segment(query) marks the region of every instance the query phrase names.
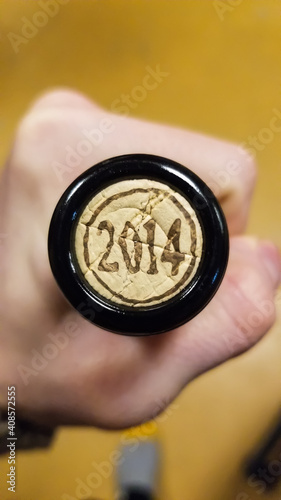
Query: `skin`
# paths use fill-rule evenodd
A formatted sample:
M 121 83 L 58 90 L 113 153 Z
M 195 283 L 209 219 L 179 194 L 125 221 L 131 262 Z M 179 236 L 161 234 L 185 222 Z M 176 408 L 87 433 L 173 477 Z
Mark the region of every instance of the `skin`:
M 279 251 L 272 243 L 241 236 L 246 224 L 256 177 L 256 171 L 253 159 L 236 145 L 179 129 L 111 114 L 79 94 L 68 90 L 58 90 L 46 94 L 36 101 L 19 125 L 11 152 L 2 175 L 0 187 L 1 279 L 0 296 L 1 314 L 0 349 L 0 405 L 6 409 L 7 385 L 16 385 L 17 414 L 32 421 L 54 426 L 62 424 L 92 425 L 108 428 L 120 428 L 137 424 L 154 416 L 178 395 L 190 381 L 204 372 L 249 349 L 266 333 L 275 321 L 274 294 L 280 281 L 281 267 Z M 84 170 L 102 160 L 116 155 L 136 152 L 149 153 L 168 157 L 191 168 L 208 184 L 214 188 L 227 217 L 231 238 L 230 259 L 226 275 L 218 292 L 209 305 L 193 320 L 172 332 L 149 338 L 123 337 L 97 328 L 85 320 L 69 306 L 57 286 L 50 270 L 46 246 L 49 222 L 56 203 L 67 186 Z M 49 341 L 48 333 L 64 332 L 66 322 L 72 320 L 78 333 L 45 368 L 30 377 L 26 385 L 18 370 L 19 365 L 31 366 L 32 348 L 40 352 Z M 90 154 L 80 158 L 80 164 L 67 171 L 61 181 L 55 173 L 52 161 L 66 163 L 66 146 L 76 147 L 84 137 L 81 130 L 97 128 L 103 118 L 110 118 L 114 130 L 104 135 L 100 145 L 92 148 Z M 229 175 L 226 181 L 218 181 L 221 172 L 232 161 L 239 166 L 235 175 Z M 268 307 L 254 327 L 248 321 L 264 302 Z

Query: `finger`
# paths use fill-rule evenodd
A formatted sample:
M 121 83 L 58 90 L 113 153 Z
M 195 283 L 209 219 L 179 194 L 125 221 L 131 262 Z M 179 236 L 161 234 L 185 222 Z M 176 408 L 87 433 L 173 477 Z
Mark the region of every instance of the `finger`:
M 140 152 L 165 156 L 181 163 L 197 173 L 209 186 L 221 202 L 227 218 L 231 234 L 239 233 L 245 227 L 251 196 L 255 182 L 256 172 L 253 160 L 243 149 L 231 143 L 177 128 L 114 115 L 96 105 L 78 93 L 62 90 L 46 94 L 35 103 L 22 123 L 17 136 L 17 147 L 13 157 L 13 163 L 23 169 L 36 174 L 36 181 L 40 177 L 49 188 L 47 192 L 48 208 L 56 200 L 73 179 L 90 166 L 108 157 L 123 154 Z

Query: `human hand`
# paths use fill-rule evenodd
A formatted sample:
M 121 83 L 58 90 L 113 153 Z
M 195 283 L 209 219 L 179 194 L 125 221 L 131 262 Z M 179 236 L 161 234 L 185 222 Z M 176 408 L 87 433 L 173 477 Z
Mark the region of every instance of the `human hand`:
M 3 237 L 1 260 L 0 404 L 5 405 L 7 386 L 15 385 L 18 414 L 29 420 L 50 425 L 69 424 L 93 425 L 110 428 L 118 428 L 134 425 L 151 418 L 175 397 L 196 376 L 253 346 L 273 324 L 275 317 L 274 292 L 280 281 L 281 267 L 278 250 L 271 244 L 239 235 L 245 229 L 256 173 L 252 158 L 235 145 L 179 129 L 115 115 L 102 109 L 81 95 L 70 91 L 55 91 L 45 95 L 36 102 L 19 126 L 11 153 L 1 179 L 0 192 L 1 215 L 0 232 Z M 151 337 L 126 337 L 104 331 L 89 323 L 71 308 L 62 295 L 51 273 L 47 253 L 47 234 L 52 213 L 59 198 L 68 185 L 87 168 L 106 158 L 126 153 L 149 153 L 167 157 L 188 167 L 196 173 L 214 190 L 224 209 L 231 237 L 229 266 L 221 287 L 213 299 L 201 313 L 187 324 L 171 332 Z M 83 130 L 99 129 L 100 143 L 85 154 L 80 142 L 85 138 Z M 71 164 L 65 161 L 71 150 L 77 153 Z M 57 338 L 56 349 L 47 347 Z

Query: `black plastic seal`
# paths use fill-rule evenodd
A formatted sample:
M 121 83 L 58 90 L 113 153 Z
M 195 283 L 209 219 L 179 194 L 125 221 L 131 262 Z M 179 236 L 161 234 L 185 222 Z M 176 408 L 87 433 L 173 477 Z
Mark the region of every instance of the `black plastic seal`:
M 129 154 L 108 159 L 88 169 L 70 185 L 59 200 L 52 217 L 49 230 L 48 247 L 51 269 L 58 284 L 67 299 L 80 314 L 99 327 L 119 334 L 135 336 L 158 334 L 177 328 L 197 315 L 210 301 L 220 285 L 226 269 L 229 251 L 229 241 L 227 225 L 221 208 L 213 193 L 199 177 L 187 168 L 171 160 L 158 156 L 143 154 Z M 189 284 L 173 298 L 155 306 L 137 308 L 124 306 L 109 301 L 94 291 L 83 277 L 76 259 L 74 248 L 74 232 L 80 216 L 87 204 L 93 196 L 111 184 L 124 180 L 139 178 L 152 179 L 166 184 L 184 196 L 194 209 L 200 223 L 203 236 L 203 253 L 197 272 Z

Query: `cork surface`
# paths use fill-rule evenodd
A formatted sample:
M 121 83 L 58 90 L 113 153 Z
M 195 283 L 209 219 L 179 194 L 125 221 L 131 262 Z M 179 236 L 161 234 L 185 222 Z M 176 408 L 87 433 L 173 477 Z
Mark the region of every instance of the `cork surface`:
M 202 254 L 202 231 L 194 210 L 184 197 L 166 185 L 153 180 L 143 179 L 135 179 L 118 182 L 106 188 L 92 198 L 80 217 L 75 234 L 75 250 L 78 263 L 85 278 L 91 287 L 102 296 L 111 301 L 128 306 L 141 307 L 156 305 L 171 298 L 188 285 L 196 273 Z

